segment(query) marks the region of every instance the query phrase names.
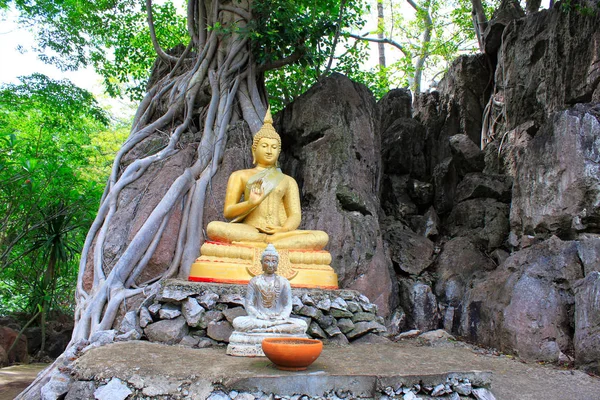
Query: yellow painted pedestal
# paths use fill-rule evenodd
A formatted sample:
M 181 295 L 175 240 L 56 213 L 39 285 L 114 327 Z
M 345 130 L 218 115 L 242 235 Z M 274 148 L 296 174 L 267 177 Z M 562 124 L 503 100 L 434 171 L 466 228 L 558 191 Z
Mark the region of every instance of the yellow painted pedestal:
M 252 277 L 263 272 L 260 260 L 264 248 L 228 244 L 217 242 L 205 242 L 201 249 L 201 255 L 192 266 L 189 281 L 240 284 L 247 284 Z M 278 274 L 285 277 L 289 280 L 292 287 L 307 288 L 338 289 L 337 275 L 330 266 L 331 254 L 326 251 L 289 250 L 282 249 L 278 251 L 280 257 L 279 261 Z

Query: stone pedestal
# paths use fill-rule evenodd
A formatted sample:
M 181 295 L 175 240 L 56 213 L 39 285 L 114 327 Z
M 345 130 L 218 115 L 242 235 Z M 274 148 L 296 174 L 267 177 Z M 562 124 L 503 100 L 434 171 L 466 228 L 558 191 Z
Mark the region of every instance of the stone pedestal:
M 286 338 L 291 337 L 304 338 L 308 338 L 308 336 L 304 334 L 292 334 L 270 333 L 249 333 L 234 331 L 229 339 L 229 343 L 226 354 L 234 356 L 249 357 L 264 357 L 265 355 L 262 349 L 262 340 L 266 338 Z

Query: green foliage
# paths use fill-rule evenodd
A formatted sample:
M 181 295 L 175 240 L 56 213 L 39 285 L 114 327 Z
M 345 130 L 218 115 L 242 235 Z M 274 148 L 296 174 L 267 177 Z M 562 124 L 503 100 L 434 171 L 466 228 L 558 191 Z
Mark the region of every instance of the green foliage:
M 70 305 L 78 267 L 75 255 L 79 253 L 88 227 L 94 215 L 109 170 L 99 149 L 115 148 L 113 144 L 103 139 L 108 121 L 107 115 L 102 111 L 90 93 L 75 86 L 68 81 L 57 81 L 40 74 L 20 78 L 21 84 L 8 84 L 0 86 L 0 282 L 0 312 L 13 311 L 35 312 L 42 305 L 47 313 L 54 307 Z

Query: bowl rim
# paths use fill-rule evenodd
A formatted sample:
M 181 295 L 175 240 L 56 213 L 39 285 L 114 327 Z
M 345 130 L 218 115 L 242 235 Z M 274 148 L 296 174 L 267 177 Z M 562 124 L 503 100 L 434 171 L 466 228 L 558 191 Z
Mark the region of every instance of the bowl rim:
M 264 338 L 261 344 L 266 342 L 268 344 L 277 345 L 292 346 L 296 346 L 317 345 L 322 344 L 321 340 L 309 338 L 289 337 L 272 337 L 270 338 Z M 298 344 L 298 341 L 303 342 Z M 295 341 L 297 343 L 292 343 Z

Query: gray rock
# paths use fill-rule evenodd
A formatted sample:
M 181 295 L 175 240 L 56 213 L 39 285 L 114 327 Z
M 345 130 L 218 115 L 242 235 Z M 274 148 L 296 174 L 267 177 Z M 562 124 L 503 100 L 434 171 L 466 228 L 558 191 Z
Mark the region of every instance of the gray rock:
M 142 336 L 142 333 L 134 329 L 131 330 L 127 332 L 116 336 L 114 340 L 118 342 L 123 341 L 140 340 Z
M 507 175 L 475 173 L 468 173 L 458 185 L 456 195 L 456 203 L 470 199 L 479 198 L 492 198 L 500 202 L 509 203 L 512 196 L 512 177 Z
M 315 321 L 324 329 L 331 326 L 336 326 L 336 321 L 334 317 L 330 315 L 323 315 Z
M 223 313 L 224 317 L 232 324 L 234 319 L 240 316 L 246 316 L 248 315 L 246 311 L 243 307 L 234 307 L 236 308 L 232 308 L 224 310 Z
M 193 336 L 187 335 L 183 337 L 179 343 L 180 346 L 190 347 L 194 347 L 197 346 L 201 338 L 196 336 Z
M 453 386 L 453 390 L 458 394 L 464 396 L 469 396 L 472 392 L 472 386 L 470 382 L 463 382 L 457 384 Z
M 173 319 L 178 317 L 182 314 L 181 311 L 180 305 L 167 303 L 163 305 L 159 312 L 159 318 L 164 320 L 165 319 Z
M 148 325 L 143 331 L 150 341 L 155 342 L 160 342 L 168 344 L 177 344 L 189 331 L 185 318 L 181 317 L 181 316 L 171 320 L 162 320 Z
M 221 391 L 213 391 L 207 399 L 208 400 L 230 400 L 230 397 L 225 393 Z
M 357 302 L 353 301 L 347 301 L 347 307 L 349 312 L 354 313 L 362 311 L 361 307 L 360 306 Z
M 386 331 L 385 327 L 378 323 L 373 321 L 363 321 L 355 324 L 355 326 L 353 330 L 347 333 L 346 332 L 346 337 L 351 340 L 355 339 L 366 334 L 370 332 L 384 332 Z
M 158 317 L 159 312 L 161 308 L 161 304 L 159 303 L 155 303 L 148 307 L 148 309 L 152 317 Z
M 583 265 L 584 271 L 584 275 L 586 276 L 590 274 L 594 271 L 600 271 L 600 238 L 595 237 L 593 238 L 585 238 L 577 242 L 578 255 Z
M 391 340 L 383 336 L 373 333 L 368 333 L 362 336 L 361 336 L 353 341 L 353 344 L 390 344 Z
M 59 371 L 55 371 L 52 375 L 50 379 L 41 389 L 41 400 L 56 400 L 63 397 L 68 391 L 72 380 L 71 376 L 65 373 Z
M 243 393 L 239 393 L 237 397 L 236 395 L 236 400 L 255 400 L 255 396 L 249 393 L 241 392 Z
M 337 325 L 341 332 L 345 334 L 353 330 L 354 328 L 354 324 L 351 319 L 347 318 L 341 318 L 337 320 Z
M 437 329 L 439 330 L 434 330 L 420 334 L 418 338 L 428 344 L 434 344 L 442 342 L 455 341 L 456 339 L 449 333 L 442 329 Z
M 446 388 L 444 384 L 439 384 L 435 386 L 431 394 L 434 397 L 438 397 L 443 395 L 447 393 L 447 392 Z
M 449 395 L 448 399 L 451 400 L 460 400 L 460 397 L 458 393 L 454 392 L 453 392 Z
M 495 396 L 487 389 L 483 388 L 477 388 L 472 390 L 472 393 L 477 400 L 496 400 Z
M 433 201 L 434 192 L 434 188 L 433 184 L 419 181 L 414 179 L 408 180 L 407 192 L 411 198 L 417 205 L 422 206 L 431 205 Z
M 197 343 L 196 347 L 201 348 L 206 348 L 211 347 L 217 345 L 217 342 L 211 339 L 206 337 L 201 337 L 203 338 L 199 338 L 198 345 Z
M 434 188 L 435 186 L 434 197 L 434 207 L 438 214 L 445 214 L 452 210 L 454 203 L 455 194 L 459 179 L 453 159 L 449 157 L 438 164 L 435 168 L 433 174 Z
M 415 216 L 410 219 L 410 225 L 413 231 L 422 236 L 431 239 L 437 238 L 440 233 L 440 227 L 441 225 L 440 220 L 433 206 L 428 209 L 428 211 L 422 216 Z
M 429 285 L 421 282 L 416 282 L 406 279 L 400 281 L 401 289 L 401 307 L 405 310 L 407 317 L 407 326 L 418 329 L 422 331 L 427 331 L 437 329 L 439 323 L 440 317 L 438 309 L 437 300 Z
M 70 385 L 69 390 L 64 400 L 94 400 L 94 395 L 95 387 L 94 382 L 86 381 L 75 381 Z
M 292 295 L 292 305 L 294 312 L 295 312 L 303 306 L 303 304 L 299 297 L 294 295 L 293 297 Z
M 357 323 L 357 322 L 366 321 L 373 321 L 376 319 L 376 315 L 372 314 L 373 313 L 361 312 L 356 312 L 352 317 L 352 322 Z
M 301 300 L 304 305 L 311 306 L 315 306 L 316 304 L 314 300 L 312 298 L 308 293 L 303 294 L 303 295 Z
M 411 391 L 410 391 L 403 395 L 402 399 L 405 400 L 416 400 L 419 398 Z
M 206 311 L 203 307 L 199 305 L 198 301 L 192 297 L 188 297 L 182 304 L 181 308 L 181 312 L 186 321 L 189 326 L 194 327 L 199 326 L 202 319 Z
M 108 384 L 102 386 L 95 390 L 94 395 L 97 400 L 125 400 L 133 391 L 127 387 L 127 386 L 124 382 L 117 378 L 112 378 Z
M 201 319 L 199 327 L 203 329 L 206 329 L 211 322 L 217 322 L 223 320 L 224 316 L 222 312 L 217 310 L 211 310 L 206 312 L 205 311 L 204 317 Z
M 139 321 L 141 329 L 142 328 L 144 328 L 149 324 L 153 322 L 152 316 L 151 316 L 150 312 L 147 307 L 141 307 L 140 310 Z
M 213 309 L 219 299 L 219 295 L 216 294 L 211 292 L 207 292 L 198 298 L 198 302 L 199 302 L 201 306 L 208 310 L 209 310 Z
M 480 150 L 479 143 L 477 144 L 470 138 L 466 135 L 462 134 L 458 134 L 450 137 L 449 142 L 458 173 L 461 177 L 470 172 L 481 172 L 485 167 L 485 153 Z
M 394 339 L 398 340 L 414 338 L 420 335 L 422 331 L 415 329 L 416 330 L 412 330 L 404 332 L 403 332 L 397 335 Z
M 322 313 L 318 308 L 310 306 L 304 306 L 298 310 L 297 314 L 309 317 L 315 319 L 319 319 L 322 315 Z
M 392 173 L 397 175 L 404 174 L 410 175 L 419 178 L 425 177 L 426 170 L 425 155 L 425 141 L 426 135 L 425 128 L 421 123 L 410 117 L 405 118 L 399 118 L 392 122 L 388 128 L 382 131 L 382 161 L 388 174 Z
M 399 333 L 403 331 L 406 324 L 406 315 L 401 307 L 398 307 L 392 314 L 390 321 L 388 325 L 388 331 L 391 336 L 395 336 L 399 334 Z
M 141 329 L 137 312 L 135 310 L 131 310 L 126 313 L 121 322 L 119 328 L 119 333 L 126 333 L 132 330 L 137 330 L 140 334 L 143 330 Z
M 195 295 L 194 290 L 187 288 L 183 288 L 176 286 L 167 286 L 162 288 L 157 297 L 157 300 L 162 301 L 160 302 L 175 303 L 179 302 L 189 297 Z
M 318 308 L 323 311 L 329 311 L 331 307 L 331 301 L 329 298 L 325 298 L 318 302 L 317 307 Z
M 350 311 L 331 308 L 330 311 L 330 315 L 336 318 L 351 318 L 353 315 Z
M 337 297 L 337 298 L 333 300 L 331 304 L 331 308 L 339 310 L 347 310 L 348 305 L 347 304 L 345 300 L 340 297 Z
M 507 240 L 509 232 L 509 205 L 492 199 L 477 198 L 464 201 L 456 205 L 452 210 L 446 224 L 446 228 L 451 236 L 458 237 L 458 236 L 471 238 L 474 242 L 490 251 L 501 246 Z
M 582 280 L 576 283 L 575 288 L 575 333 L 574 337 L 575 359 L 577 364 L 592 372 L 596 373 L 600 373 L 600 272 L 594 270 Z
M 552 120 L 542 126 L 533 139 L 528 142 L 520 157 L 514 158 L 515 172 L 510 220 L 512 229 L 518 234 L 556 234 L 562 236 L 572 236 L 578 232 L 597 231 L 600 214 L 600 204 L 597 200 L 600 196 L 600 157 L 595 139 L 600 135 L 600 124 L 599 120 L 600 104 L 579 104 L 570 109 L 554 114 Z
M 229 338 L 233 332 L 233 328 L 231 324 L 227 321 L 220 321 L 218 322 L 212 322 L 208 324 L 207 332 L 207 336 L 219 342 L 224 342 L 229 343 Z
M 327 338 L 327 335 L 315 321 L 311 322 L 307 330 L 307 333 L 310 337 L 322 339 Z
M 242 294 L 234 293 L 227 293 L 225 294 L 221 294 L 219 298 L 219 302 L 222 303 L 230 305 L 241 306 L 243 307 L 245 304 L 245 300 L 243 295 Z
M 398 89 L 393 89 L 388 92 L 381 98 L 377 104 L 377 107 L 379 111 L 380 119 L 380 129 L 383 131 L 387 130 L 392 123 L 398 119 L 403 118 L 412 118 L 412 96 L 410 90 L 403 88 Z
M 113 342 L 115 338 L 116 334 L 116 330 L 101 330 L 103 331 L 98 331 L 92 334 L 90 338 L 90 343 L 94 344 L 103 345 Z
M 349 341 L 345 335 L 341 334 L 339 335 L 335 335 L 323 340 L 324 345 L 331 346 L 336 346 L 340 347 L 347 346 L 349 345 Z
M 392 261 L 403 271 L 412 275 L 418 275 L 431 265 L 433 260 L 434 244 L 428 239 L 412 231 L 399 222 L 396 222 L 384 228 L 384 238 L 389 245 Z
M 339 327 L 335 325 L 332 325 L 325 327 L 324 330 L 327 334 L 330 337 L 338 335 L 342 335 L 342 333 Z

